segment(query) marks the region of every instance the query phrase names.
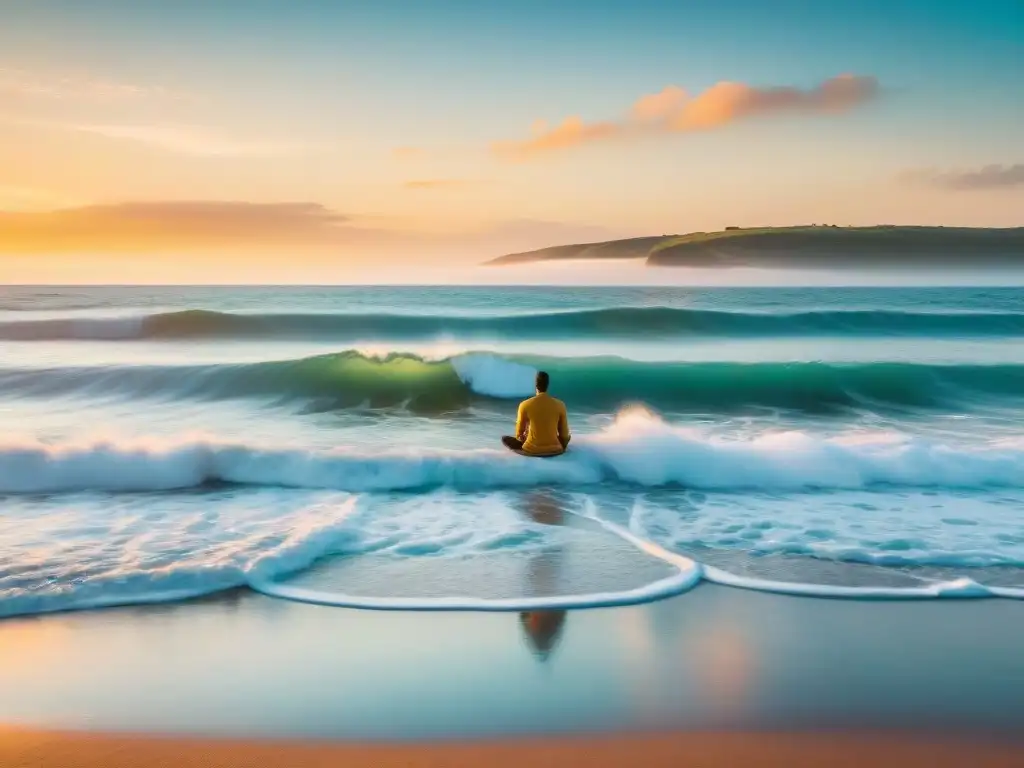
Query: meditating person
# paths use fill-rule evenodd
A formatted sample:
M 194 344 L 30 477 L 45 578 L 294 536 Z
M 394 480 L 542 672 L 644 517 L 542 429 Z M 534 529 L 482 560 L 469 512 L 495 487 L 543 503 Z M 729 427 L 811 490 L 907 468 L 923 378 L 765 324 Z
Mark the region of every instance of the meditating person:
M 507 448 L 534 456 L 551 456 L 563 453 L 567 447 L 571 438 L 565 404 L 548 394 L 550 379 L 548 372 L 540 371 L 535 378 L 536 395 L 522 402 L 519 407 L 515 431 L 515 436 L 503 436 L 502 441 Z

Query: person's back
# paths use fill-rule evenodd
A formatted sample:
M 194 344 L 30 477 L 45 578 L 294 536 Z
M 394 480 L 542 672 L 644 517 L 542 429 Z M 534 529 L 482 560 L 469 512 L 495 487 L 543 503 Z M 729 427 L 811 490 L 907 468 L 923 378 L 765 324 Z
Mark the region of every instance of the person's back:
M 537 377 L 537 394 L 520 404 L 517 417 L 516 436 L 502 438 L 507 447 L 527 453 L 542 456 L 562 453 L 568 445 L 571 436 L 568 425 L 566 408 L 563 402 L 547 394 L 549 378 L 545 372 L 538 372 Z

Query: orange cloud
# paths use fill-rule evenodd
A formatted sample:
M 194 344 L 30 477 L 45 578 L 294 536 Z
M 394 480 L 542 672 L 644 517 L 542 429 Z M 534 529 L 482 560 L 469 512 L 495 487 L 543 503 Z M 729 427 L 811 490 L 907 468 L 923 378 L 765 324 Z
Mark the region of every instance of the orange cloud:
M 543 124 L 535 128 L 533 137 L 524 140 L 497 142 L 492 145 L 492 152 L 507 159 L 522 160 L 542 154 L 612 139 L 712 129 L 749 119 L 787 113 L 824 114 L 845 112 L 872 100 L 880 92 L 877 80 L 870 76 L 840 75 L 807 90 L 789 86 L 761 88 L 735 82 L 720 82 L 692 98 L 680 87 L 671 85 L 656 93 L 643 96 L 633 104 L 626 118 L 621 120 L 587 123 L 577 116 L 572 117 L 550 130 Z
M 331 282 L 341 280 L 400 282 L 467 278 L 465 267 L 500 254 L 530 250 L 554 244 L 615 239 L 631 233 L 574 223 L 530 220 L 497 221 L 469 229 L 422 228 L 409 220 L 378 216 L 351 217 L 314 202 L 269 203 L 200 200 L 180 201 L 125 202 L 41 211 L 0 211 L 0 283 L 296 283 Z
M 194 247 L 279 247 L 282 243 L 312 246 L 330 246 L 344 242 L 347 236 L 360 231 L 348 228 L 349 218 L 315 203 L 260 203 L 225 201 L 154 201 L 96 205 L 45 211 L 0 211 L 0 250 L 7 253 L 56 253 L 101 251 L 163 251 Z
M 552 129 L 547 130 L 545 123 L 535 123 L 534 128 L 535 137 L 522 141 L 497 142 L 491 146 L 495 154 L 511 159 L 568 148 L 584 144 L 616 137 L 623 130 L 619 124 L 611 122 L 586 123 L 578 116 L 571 116 Z
M 421 148 L 413 146 L 403 146 L 392 149 L 392 155 L 394 159 L 401 161 L 410 161 L 419 159 L 425 156 L 426 152 Z
M 686 104 L 672 116 L 671 127 L 676 130 L 688 130 L 718 127 L 740 120 L 761 115 L 786 112 L 831 113 L 844 112 L 875 97 L 878 90 L 877 82 L 874 78 L 843 75 L 825 81 L 817 87 L 807 90 L 789 87 L 756 88 L 739 83 L 724 82 L 717 84 Z
M 634 103 L 631 113 L 634 118 L 641 121 L 662 119 L 676 112 L 687 100 L 687 93 L 677 86 L 667 86 L 660 92 L 643 96 Z

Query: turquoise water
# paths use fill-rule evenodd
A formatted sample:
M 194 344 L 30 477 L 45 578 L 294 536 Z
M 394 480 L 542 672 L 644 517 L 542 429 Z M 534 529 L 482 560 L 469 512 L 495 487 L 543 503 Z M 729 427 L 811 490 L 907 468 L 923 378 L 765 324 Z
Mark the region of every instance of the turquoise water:
M 1024 290 L 1016 288 L 292 288 L 38 288 L 0 287 L 0 616 L 173 600 L 245 586 L 285 599 L 370 607 L 496 609 L 614 604 L 673 594 L 705 579 L 740 587 L 829 596 L 883 597 L 1024 596 Z M 552 392 L 566 401 L 575 438 L 569 454 L 540 462 L 504 452 L 499 445 L 539 367 L 552 373 Z M 566 546 L 581 554 L 571 574 L 535 568 L 537 558 Z

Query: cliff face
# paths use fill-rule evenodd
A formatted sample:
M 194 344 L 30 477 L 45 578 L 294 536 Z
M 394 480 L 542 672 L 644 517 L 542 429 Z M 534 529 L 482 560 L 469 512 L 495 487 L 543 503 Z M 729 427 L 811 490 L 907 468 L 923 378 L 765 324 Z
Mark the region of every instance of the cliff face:
M 741 229 L 733 228 L 717 232 L 635 238 L 608 242 L 558 246 L 524 253 L 511 254 L 488 261 L 487 265 L 497 266 L 556 260 L 607 259 L 646 259 L 646 265 L 668 267 L 808 267 L 819 266 L 832 268 L 885 267 L 928 267 L 1024 266 L 1024 227 L 1003 229 L 899 226 L 855 227 L 810 226 L 804 227 Z

